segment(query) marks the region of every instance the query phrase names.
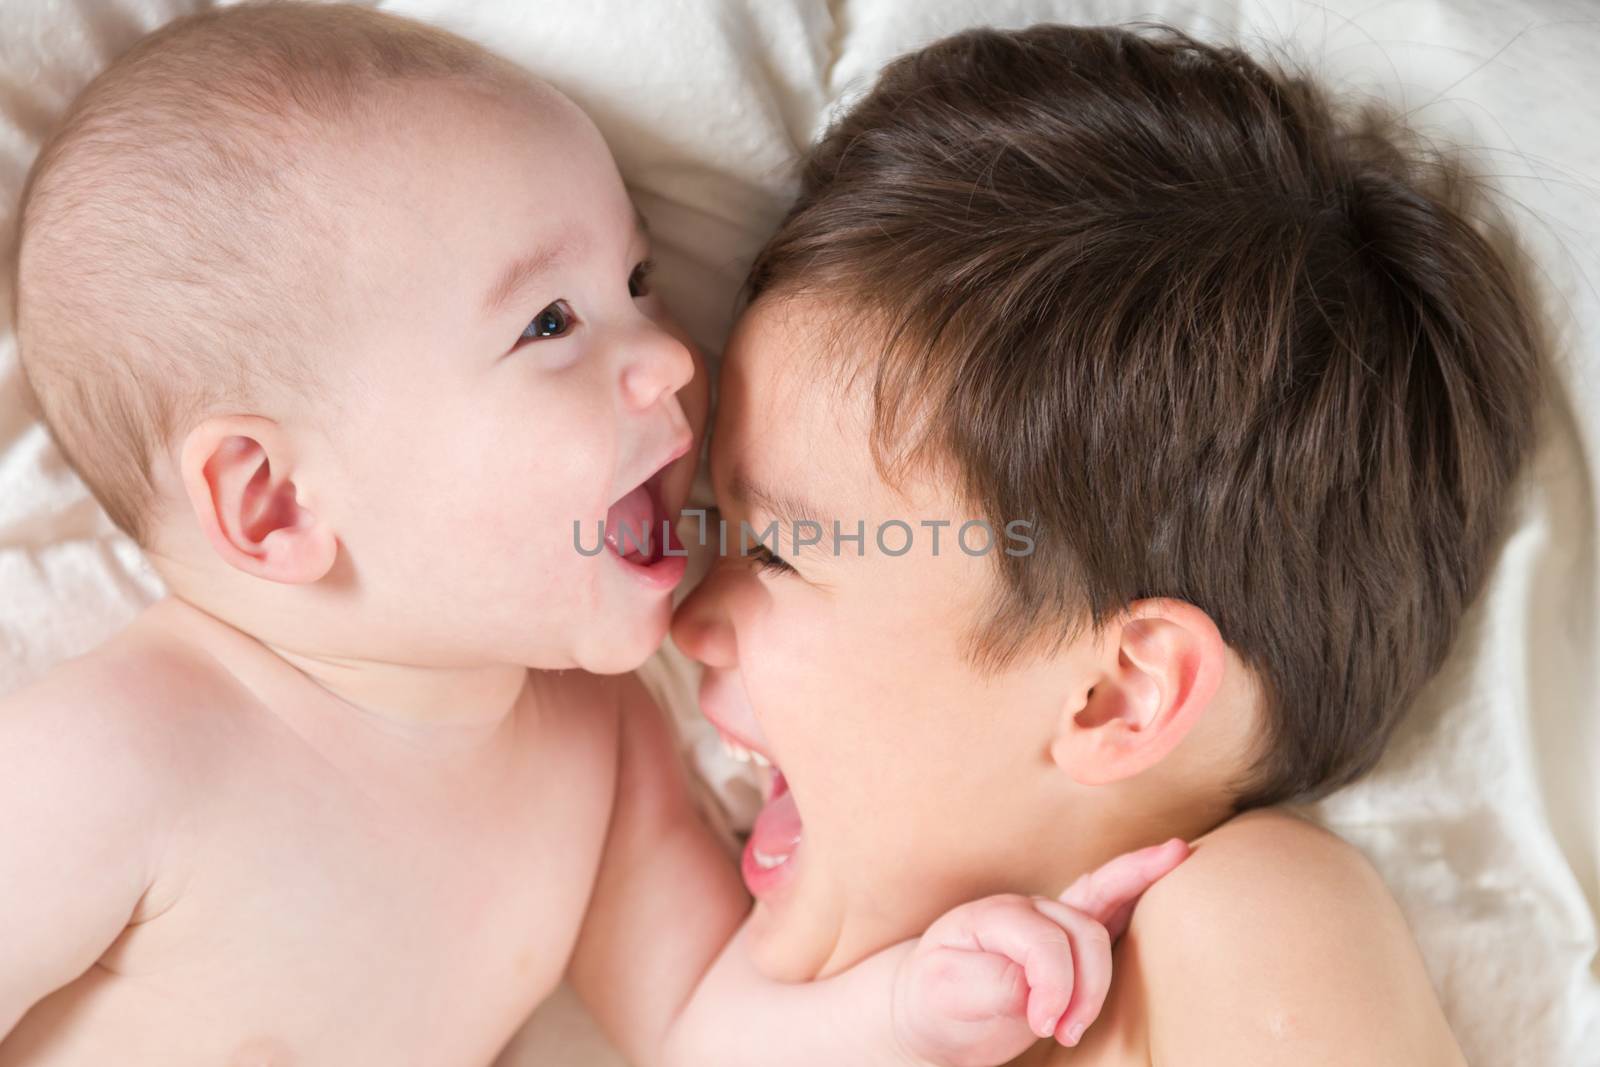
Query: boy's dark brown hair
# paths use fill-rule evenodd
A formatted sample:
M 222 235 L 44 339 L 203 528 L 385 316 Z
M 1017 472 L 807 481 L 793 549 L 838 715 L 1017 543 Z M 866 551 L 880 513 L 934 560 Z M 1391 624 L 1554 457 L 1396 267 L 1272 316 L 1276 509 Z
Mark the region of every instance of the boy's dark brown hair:
M 1238 50 L 1204 44 L 1167 27 L 1087 28 L 1045 25 L 1019 32 L 969 31 L 892 62 L 874 88 L 837 120 L 805 162 L 798 202 L 751 268 L 751 297 L 824 296 L 850 326 L 871 325 L 885 344 L 844 363 L 873 381 L 875 455 L 887 474 L 927 462 L 954 467 L 967 499 L 994 522 L 1033 519 L 1036 551 L 1000 560 L 1002 603 L 974 639 L 977 656 L 995 667 L 1149 596 L 1179 597 L 1206 610 L 1265 691 L 1267 734 L 1235 797 L 1239 808 L 1317 796 L 1371 768 L 1404 708 L 1439 666 L 1492 560 L 1514 476 L 1531 449 L 1542 364 L 1530 297 L 1481 188 L 1452 154 L 1427 150 L 1375 108 L 1347 114 L 1307 79 L 1271 71 Z

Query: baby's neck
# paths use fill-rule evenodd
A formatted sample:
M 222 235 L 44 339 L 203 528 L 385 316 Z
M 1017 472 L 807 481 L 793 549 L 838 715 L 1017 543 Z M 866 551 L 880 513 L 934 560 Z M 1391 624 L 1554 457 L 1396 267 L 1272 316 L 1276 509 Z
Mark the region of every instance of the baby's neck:
M 398 732 L 459 731 L 494 728 L 513 710 L 527 682 L 527 669 L 511 665 L 468 667 L 430 667 L 329 656 L 262 643 L 264 647 L 351 710 L 381 726 Z
M 355 729 L 442 749 L 469 748 L 496 735 L 524 695 L 529 672 L 519 666 L 438 667 L 325 655 L 308 648 L 291 648 L 258 638 L 180 597 L 170 596 L 151 608 L 144 621 L 210 653 L 266 705 L 279 713 L 310 721 L 318 728 Z

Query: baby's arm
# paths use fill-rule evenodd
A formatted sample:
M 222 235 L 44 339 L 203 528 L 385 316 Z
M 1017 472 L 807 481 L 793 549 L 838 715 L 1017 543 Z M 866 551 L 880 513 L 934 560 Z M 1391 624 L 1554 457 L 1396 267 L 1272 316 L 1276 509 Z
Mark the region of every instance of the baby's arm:
M 636 681 L 628 679 L 616 805 L 600 877 L 570 975 L 597 1018 L 632 1061 L 642 1064 L 747 1064 L 756 1055 L 764 1065 L 997 1064 L 1011 1059 L 1036 1038 L 1093 1020 L 1109 982 L 1109 941 L 1087 912 L 1114 926 L 1140 891 L 1182 858 L 1181 847 L 1135 853 L 1105 877 L 1074 886 L 1073 907 L 1003 896 L 958 908 L 935 924 L 921 942 L 895 945 L 834 978 L 788 985 L 765 979 L 752 965 L 736 933 L 750 906 L 733 865 L 701 823 L 688 798 L 669 729 Z
M 149 737 L 135 717 L 121 718 L 121 694 L 97 683 L 105 679 L 98 668 L 78 660 L 61 673 L 0 704 L 0 882 L 0 1041 L 36 1002 L 86 972 L 122 932 L 150 884 L 162 786 L 144 756 L 158 740 Z
M 734 866 L 700 821 L 689 796 L 668 723 L 636 678 L 617 679 L 624 690 L 615 799 L 601 869 L 569 971 L 571 980 L 593 1015 L 633 1064 L 659 1064 L 665 1038 L 699 980 L 738 929 L 750 905 Z

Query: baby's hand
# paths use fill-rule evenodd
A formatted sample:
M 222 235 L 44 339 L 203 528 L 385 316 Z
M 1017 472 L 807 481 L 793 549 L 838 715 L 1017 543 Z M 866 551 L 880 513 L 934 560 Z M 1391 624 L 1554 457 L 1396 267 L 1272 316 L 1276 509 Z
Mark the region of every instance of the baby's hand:
M 1035 1041 L 1053 1036 L 1064 1045 L 1074 1046 L 1103 1006 L 1111 979 L 1111 944 L 1126 928 L 1134 906 L 1145 890 L 1187 858 L 1189 847 L 1179 838 L 1120 856 L 1080 878 L 1056 900 L 1001 894 L 955 908 L 933 923 L 900 967 L 895 987 L 894 1020 L 897 1038 L 914 1063 L 953 1067 L 997 1067 L 1017 1057 Z

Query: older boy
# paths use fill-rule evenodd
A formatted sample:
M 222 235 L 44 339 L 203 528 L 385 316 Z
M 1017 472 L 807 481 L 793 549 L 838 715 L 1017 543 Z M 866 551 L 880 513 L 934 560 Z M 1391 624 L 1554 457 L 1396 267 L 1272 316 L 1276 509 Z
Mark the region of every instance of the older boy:
M 1006 887 L 1051 894 L 1121 851 L 1174 834 L 1199 839 L 1193 856 L 1146 896 L 1121 947 L 1106 1016 L 1073 1051 L 1040 1046 L 1030 1062 L 1131 1067 L 1443 1065 L 1461 1062 L 1418 952 L 1382 883 L 1349 845 L 1269 806 L 1319 795 L 1369 769 L 1420 685 L 1435 671 L 1489 568 L 1516 475 L 1531 446 L 1542 354 L 1515 264 L 1485 236 L 1482 191 L 1449 156 L 1424 152 L 1379 116 L 1346 113 L 1307 80 L 1267 69 L 1243 53 L 1156 29 L 1041 26 L 1014 33 L 971 30 L 894 61 L 807 157 L 798 201 L 751 270 L 752 299 L 726 349 L 710 465 L 730 545 L 742 529 L 778 534 L 721 563 L 678 611 L 674 640 L 706 666 L 699 693 L 707 717 L 776 772 L 746 850 L 745 876 L 759 903 L 743 937 L 763 972 L 795 980 L 834 973 L 927 923 L 953 902 Z

